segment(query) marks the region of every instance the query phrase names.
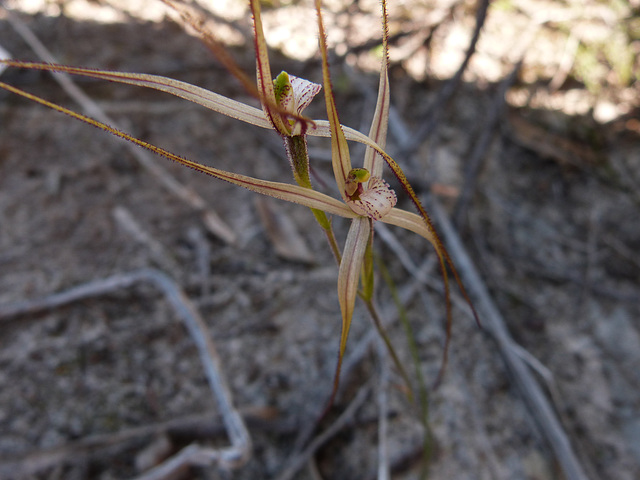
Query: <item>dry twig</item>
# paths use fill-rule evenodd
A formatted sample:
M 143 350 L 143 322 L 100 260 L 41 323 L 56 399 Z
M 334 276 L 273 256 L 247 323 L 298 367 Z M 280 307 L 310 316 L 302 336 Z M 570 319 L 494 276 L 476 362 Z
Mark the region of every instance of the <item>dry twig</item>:
M 231 394 L 225 380 L 221 374 L 220 361 L 214 345 L 203 320 L 179 286 L 170 277 L 159 271 L 151 269 L 142 269 L 130 273 L 117 275 L 87 283 L 63 292 L 39 299 L 0 306 L 0 322 L 20 315 L 31 314 L 53 309 L 84 299 L 101 296 L 122 288 L 129 288 L 138 283 L 149 283 L 160 289 L 171 306 L 183 322 L 196 345 L 210 386 L 220 410 L 225 428 L 231 443 L 229 447 L 214 449 L 192 444 L 177 455 L 140 478 L 147 480 L 164 478 L 171 472 L 179 470 L 190 464 L 205 465 L 217 464 L 224 469 L 233 469 L 243 464 L 251 454 L 251 442 L 248 431 L 240 415 L 233 405 Z
M 137 242 L 147 247 L 154 261 L 160 266 L 168 271 L 172 277 L 177 277 L 181 271 L 180 267 L 175 259 L 171 254 L 162 244 L 143 228 L 130 211 L 123 206 L 118 206 L 113 209 L 112 214 L 117 223 Z
M 408 156 L 416 151 L 417 149 L 431 133 L 440 120 L 445 109 L 445 105 L 449 102 L 458 87 L 468 63 L 475 52 L 476 46 L 486 19 L 488 9 L 490 2 L 489 0 L 481 0 L 476 13 L 476 25 L 468 48 L 463 61 L 453 77 L 449 79 L 441 89 L 435 101 L 430 107 L 422 122 L 420 127 L 410 136 L 410 141 L 401 145 L 401 151 L 404 155 Z
M 201 229 L 197 227 L 192 227 L 187 232 L 187 236 L 189 240 L 194 246 L 196 250 L 196 262 L 198 275 L 201 288 L 201 298 L 204 299 L 209 295 L 211 288 L 211 249 L 208 241 Z
M 503 318 L 490 296 L 486 287 L 472 262 L 452 224 L 435 198 L 427 197 L 425 201 L 439 226 L 450 254 L 470 294 L 474 299 L 485 329 L 497 343 L 504 361 L 513 381 L 520 391 L 529 410 L 550 445 L 568 480 L 584 480 L 588 478 L 574 452 L 568 437 L 547 398 L 520 355 L 516 354 L 513 346 L 514 342 L 507 329 Z
M 115 456 L 122 452 L 128 452 L 144 443 L 146 439 L 166 436 L 178 442 L 218 438 L 225 435 L 225 427 L 220 416 L 213 411 L 176 418 L 163 422 L 125 429 L 112 433 L 91 435 L 58 447 L 28 452 L 22 455 L 14 455 L 10 458 L 0 457 L 0 478 L 14 477 L 19 478 L 28 478 L 51 468 L 62 465 L 72 465 Z M 294 425 L 290 422 L 283 421 L 274 417 L 274 412 L 269 409 L 258 409 L 248 408 L 239 411 L 249 427 L 271 433 L 290 434 L 294 432 Z
M 278 477 L 278 480 L 289 480 L 295 477 L 296 473 L 303 467 L 315 452 L 325 444 L 329 440 L 344 428 L 350 425 L 353 421 L 354 416 L 357 411 L 364 403 L 369 394 L 373 384 L 369 382 L 359 389 L 359 391 L 346 409 L 330 427 L 315 438 L 304 451 L 294 455 L 292 459 L 288 461 L 288 465 Z
M 471 154 L 465 163 L 466 169 L 462 192 L 457 202 L 453 216 L 455 225 L 460 228 L 465 217 L 471 200 L 476 190 L 476 182 L 482 162 L 493 138 L 497 130 L 496 127 L 499 121 L 505 105 L 505 96 L 507 92 L 517 79 L 522 63 L 522 58 L 514 67 L 509 75 L 500 82 L 498 90 L 495 95 L 492 102 L 488 113 L 483 123 L 483 128 L 478 140 L 475 145 Z

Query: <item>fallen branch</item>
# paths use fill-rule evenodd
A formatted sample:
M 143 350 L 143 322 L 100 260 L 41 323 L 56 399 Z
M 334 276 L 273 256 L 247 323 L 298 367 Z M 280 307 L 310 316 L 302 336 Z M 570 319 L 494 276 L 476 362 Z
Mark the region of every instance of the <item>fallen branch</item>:
M 570 441 L 547 398 L 520 355 L 516 353 L 515 343 L 508 332 L 503 318 L 496 306 L 452 224 L 435 198 L 428 196 L 424 201 L 440 230 L 452 258 L 470 295 L 473 299 L 482 320 L 483 328 L 489 333 L 496 343 L 512 380 L 521 393 L 527 407 L 552 449 L 568 480 L 587 480 L 587 476 L 573 450 Z
M 23 454 L 14 454 L 10 457 L 0 457 L 0 478 L 26 478 L 34 476 L 48 469 L 62 465 L 71 466 L 118 455 L 122 452 L 130 452 L 132 448 L 138 448 L 150 438 L 158 438 L 165 435 L 177 443 L 189 441 L 220 438 L 225 435 L 225 427 L 220 416 L 213 411 L 176 418 L 163 422 L 125 429 L 112 433 L 91 435 L 57 447 L 30 451 Z M 254 408 L 247 408 L 239 410 L 248 427 L 272 434 L 288 435 L 294 433 L 296 427 L 293 422 L 283 421 L 274 416 L 274 409 Z
M 162 478 L 158 472 L 165 476 L 168 471 L 178 470 L 189 464 L 206 465 L 216 464 L 226 470 L 234 469 L 245 463 L 251 453 L 251 441 L 245 423 L 233 404 L 231 394 L 225 379 L 221 375 L 220 360 L 206 326 L 203 320 L 179 286 L 167 275 L 155 269 L 143 269 L 125 274 L 120 274 L 87 283 L 63 292 L 38 299 L 18 302 L 14 304 L 0 305 L 0 323 L 21 315 L 34 314 L 53 309 L 88 298 L 99 297 L 119 289 L 125 289 L 139 283 L 150 283 L 160 290 L 175 312 L 184 323 L 196 346 L 208 380 L 221 414 L 223 423 L 231 444 L 229 447 L 214 449 L 193 444 L 174 457 L 149 472 L 141 478 L 148 480 Z

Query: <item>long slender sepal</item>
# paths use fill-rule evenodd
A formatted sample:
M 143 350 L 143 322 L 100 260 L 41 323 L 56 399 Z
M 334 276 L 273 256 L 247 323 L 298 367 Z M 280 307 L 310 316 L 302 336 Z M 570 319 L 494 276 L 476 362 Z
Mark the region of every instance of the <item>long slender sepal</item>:
M 388 23 L 386 5 L 386 0 L 381 0 L 383 28 L 382 37 L 382 53 L 381 70 L 379 82 L 377 102 L 371 127 L 368 136 L 382 148 L 386 146 L 386 138 L 387 134 L 390 105 L 390 94 L 388 74 L 388 38 L 389 34 L 388 29 Z M 367 147 L 365 152 L 364 163 L 364 168 L 371 172 L 372 177 L 382 177 L 383 163 L 382 158 L 376 154 L 375 150 L 371 147 Z
M 371 235 L 372 227 L 370 219 L 365 217 L 356 217 L 352 222 L 347 237 L 340 264 L 338 279 L 338 295 L 342 318 L 341 336 L 332 392 L 321 418 L 325 415 L 333 403 L 338 389 L 342 363 L 354 310 L 360 275 L 363 267 L 364 256 L 368 241 Z
M 341 338 L 333 390 L 330 402 L 331 403 L 338 387 L 340 372 L 354 310 L 360 275 L 362 270 L 365 251 L 371 234 L 371 219 L 364 217 L 357 217 L 352 221 L 342 255 L 338 277 L 338 296 L 342 317 Z
M 272 129 L 272 127 L 262 110 L 228 98 L 205 89 L 188 83 L 166 77 L 155 75 L 81 68 L 55 64 L 37 63 L 8 60 L 0 62 L 12 67 L 62 72 L 149 88 L 165 92 L 201 105 L 209 109 L 236 119 L 264 128 Z
M 258 88 L 263 100 L 263 108 L 269 120 L 275 129 L 282 135 L 288 135 L 290 128 L 285 123 L 281 115 L 277 114 L 271 106 L 277 104 L 273 82 L 273 78 L 270 67 L 267 45 L 262 25 L 261 16 L 260 0 L 251 0 L 250 5 L 254 21 L 254 44 L 256 56 L 256 64 Z
M 335 178 L 340 194 L 346 202 L 347 198 L 345 192 L 345 183 L 349 173 L 352 169 L 347 141 L 344 133 L 340 124 L 337 110 L 333 93 L 328 60 L 328 52 L 326 40 L 326 34 L 322 20 L 321 5 L 321 0 L 315 0 L 318 21 L 319 35 L 319 41 L 322 59 L 323 83 L 326 107 L 330 128 L 332 159 L 332 164 Z
M 306 188 L 285 183 L 262 180 L 247 176 L 225 171 L 191 161 L 161 148 L 138 139 L 110 126 L 86 116 L 52 103 L 46 100 L 23 91 L 0 81 L 0 87 L 14 93 L 24 97 L 101 129 L 113 135 L 138 145 L 190 168 L 243 187 L 258 193 L 327 212 L 333 214 L 348 218 L 353 218 L 357 216 L 344 203 L 325 194 Z
M 357 217 L 352 221 L 345 245 L 338 275 L 338 294 L 342 315 L 342 329 L 340 345 L 340 357 L 344 354 L 351 321 L 353 314 L 360 275 L 363 263 L 364 254 L 370 236 L 371 228 L 370 219 L 365 217 Z

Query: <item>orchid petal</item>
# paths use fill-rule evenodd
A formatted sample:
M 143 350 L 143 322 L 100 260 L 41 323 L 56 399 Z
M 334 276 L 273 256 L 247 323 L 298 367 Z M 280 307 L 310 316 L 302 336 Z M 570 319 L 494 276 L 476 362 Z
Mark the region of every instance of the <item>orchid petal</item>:
M 295 98 L 296 111 L 298 114 L 302 114 L 303 110 L 310 104 L 314 97 L 318 94 L 322 87 L 321 85 L 293 75 L 289 75 L 290 82 L 293 90 L 294 100 Z
M 390 104 L 390 94 L 388 74 L 388 23 L 386 7 L 386 1 L 382 0 L 381 4 L 382 8 L 383 32 L 383 45 L 382 64 L 379 83 L 377 102 L 371 127 L 369 133 L 369 137 L 381 147 L 384 148 L 386 144 Z M 364 168 L 370 171 L 373 177 L 382 177 L 383 162 L 381 158 L 372 147 L 367 147 L 365 152 L 364 163 Z
M 353 314 L 358 285 L 363 263 L 364 255 L 371 231 L 371 219 L 364 217 L 359 217 L 352 220 L 343 253 L 338 276 L 338 294 L 342 317 L 342 326 L 339 355 L 339 363 L 344 355 L 350 326 Z
M 395 192 L 389 187 L 388 183 L 378 177 L 371 177 L 367 188 L 360 194 L 358 199 L 351 199 L 347 200 L 347 204 L 356 214 L 368 217 L 375 220 L 381 220 L 390 212 L 397 202 L 397 198 Z
M 347 198 L 345 192 L 345 182 L 349 173 L 352 169 L 351 164 L 348 146 L 345 136 L 340 124 L 333 93 L 329 69 L 326 35 L 322 19 L 321 8 L 321 0 L 315 0 L 318 22 L 320 50 L 321 50 L 322 60 L 323 79 L 327 116 L 329 120 L 331 141 L 332 163 L 335 178 L 340 194 L 346 202 Z
M 260 0 L 250 0 L 250 6 L 252 11 L 254 22 L 254 42 L 256 57 L 256 64 L 258 88 L 262 97 L 263 109 L 267 117 L 278 133 L 285 135 L 289 134 L 290 128 L 285 123 L 281 115 L 270 106 L 277 105 L 270 66 L 267 46 L 262 25 L 261 16 Z

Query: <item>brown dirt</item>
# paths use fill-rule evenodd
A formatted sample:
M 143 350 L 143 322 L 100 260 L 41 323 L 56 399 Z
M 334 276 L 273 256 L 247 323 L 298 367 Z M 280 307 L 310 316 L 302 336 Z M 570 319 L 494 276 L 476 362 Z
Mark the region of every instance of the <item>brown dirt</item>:
M 276 254 L 258 214 L 254 194 L 158 159 L 175 177 L 198 192 L 237 234 L 237 243 L 229 245 L 205 231 L 201 216 L 169 193 L 120 145 L 103 132 L 0 90 L 0 304 L 36 298 L 96 279 L 149 266 L 169 272 L 197 305 L 207 321 L 238 407 L 250 417 L 255 452 L 247 465 L 223 478 L 276 478 L 290 456 L 297 434 L 316 418 L 331 389 L 340 329 L 333 258 L 312 216 L 303 207 L 273 204 L 294 223 L 313 255 L 313 264 L 286 260 Z M 543 51 L 565 45 L 552 28 L 527 48 L 533 53 L 509 92 L 458 227 L 515 340 L 547 368 L 553 379 L 546 389 L 590 479 L 632 480 L 640 477 L 640 270 L 638 85 L 605 78 L 598 92 L 588 90 L 571 69 L 557 90 L 546 89 L 557 65 Z M 132 428 L 217 412 L 193 343 L 159 292 L 142 286 L 42 313 L 0 322 L 0 478 L 130 478 L 136 475 L 135 458 L 157 438 L 148 435 L 39 471 L 37 477 L 7 473 L 4 464 L 28 470 L 42 453 L 100 434 L 117 434 Z M 430 395 L 431 423 L 437 446 L 430 473 L 434 479 L 562 479 L 558 465 L 507 374 L 494 344 L 463 311 L 456 308 L 450 361 L 443 385 Z M 277 155 L 278 137 L 160 93 L 78 78 L 79 85 L 133 135 L 194 160 L 258 177 L 288 181 L 291 172 L 282 153 Z M 102 23 L 61 15 L 25 15 L 21 17 L 64 64 L 161 74 L 179 78 L 240 100 L 251 101 L 201 44 L 170 21 L 152 22 L 133 12 L 126 21 Z M 498 85 L 514 64 L 496 45 L 514 43 L 527 11 L 494 8 L 476 58 L 408 170 L 417 186 L 429 184 L 454 215 L 469 162 L 493 106 Z M 472 31 L 475 8 L 461 3 L 442 19 L 431 39 L 410 47 L 431 20 L 411 1 L 392 11 L 392 28 L 405 28 L 392 49 L 392 100 L 405 122 L 413 129 L 438 95 L 448 73 L 441 57 L 453 30 Z M 374 37 L 375 4 L 363 3 L 326 18 L 352 34 L 329 37 L 340 54 L 333 71 L 342 123 L 364 130 L 373 105 L 357 86 L 348 69 L 373 65 L 368 49 L 356 49 Z M 356 413 L 352 423 L 317 453 L 314 463 L 323 479 L 375 479 L 378 437 L 376 395 Z M 398 471 L 394 478 L 418 478 L 419 464 L 414 458 L 422 437 L 415 409 L 403 394 L 399 377 L 391 377 L 389 454 Z M 443 298 L 426 287 L 406 305 L 428 379 L 437 373 L 443 341 Z M 77 110 L 47 73 L 7 70 L 1 80 Z M 331 414 L 335 419 L 364 384 L 379 379 L 380 361 L 374 350 L 360 362 Z M 166 253 L 158 254 L 129 234 L 113 216 L 116 208 L 125 208 Z M 37 59 L 4 19 L 0 18 L 0 44 L 19 59 Z M 320 80 L 317 58 L 299 61 L 277 54 L 272 63 L 297 75 Z M 389 247 L 378 241 L 380 253 L 402 293 L 414 282 Z M 417 264 L 433 256 L 431 248 L 411 234 L 395 232 Z M 331 179 L 327 142 L 313 142 L 318 178 Z M 362 309 L 357 311 L 349 342 L 353 346 L 373 327 Z M 194 231 L 205 235 L 210 275 L 203 281 Z M 224 436 L 201 440 L 195 431 L 171 437 L 173 450 L 194 440 L 225 445 Z M 389 332 L 404 361 L 411 367 L 402 327 L 395 322 Z M 240 45 L 232 50 L 247 72 L 252 66 L 250 49 Z M 382 311 L 395 312 L 387 289 L 379 282 Z M 213 472 L 193 468 L 186 478 L 217 478 Z M 304 1 L 273 12 L 307 12 Z M 605 122 L 592 117 L 614 105 L 614 115 Z M 348 225 L 336 218 L 336 231 L 342 242 Z M 294 478 L 318 478 L 310 465 Z M 458 65 L 460 49 L 450 44 L 452 64 Z M 312 116 L 322 118 L 322 101 L 315 101 Z M 403 164 L 398 144 L 391 142 L 390 151 Z M 508 13 L 512 21 L 501 29 L 496 26 Z M 365 74 L 367 85 L 376 86 L 375 75 Z M 342 2 L 329 2 L 336 12 Z

